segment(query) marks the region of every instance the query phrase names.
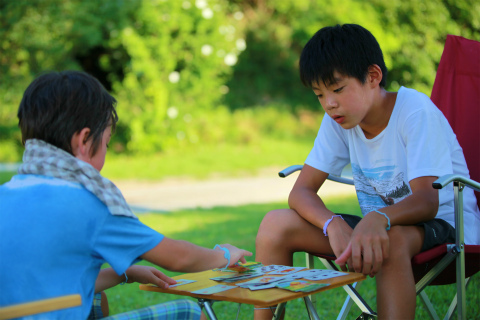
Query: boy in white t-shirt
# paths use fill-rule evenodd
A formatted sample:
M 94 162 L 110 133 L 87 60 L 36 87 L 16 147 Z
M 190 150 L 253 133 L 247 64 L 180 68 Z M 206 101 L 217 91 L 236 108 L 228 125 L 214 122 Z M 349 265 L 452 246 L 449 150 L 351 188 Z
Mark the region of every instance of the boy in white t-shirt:
M 277 210 L 268 213 L 261 223 L 256 240 L 256 260 L 266 264 L 292 265 L 293 252 L 303 251 L 336 255 L 338 263 L 343 270 L 353 270 L 376 278 L 378 315 L 379 319 L 414 319 L 416 303 L 415 285 L 410 260 L 415 254 L 443 243 L 454 242 L 454 229 L 453 190 L 446 188 L 440 191 L 433 189 L 432 184 L 441 175 L 456 173 L 468 177 L 468 171 L 462 151 L 447 120 L 426 95 L 403 87 L 397 92 L 386 92 L 385 87 L 387 70 L 379 44 L 369 31 L 358 25 L 339 25 L 320 29 L 304 47 L 300 60 L 300 74 L 302 82 L 313 89 L 326 113 L 313 147 L 289 196 L 289 209 Z M 339 175 L 349 162 L 352 166 L 355 188 L 364 218 L 348 215 L 338 215 L 327 209 L 317 193 L 329 174 Z M 473 192 L 468 188 L 464 191 L 465 229 L 465 243 L 480 244 L 480 217 Z M 271 318 L 271 310 L 255 309 L 255 319 Z

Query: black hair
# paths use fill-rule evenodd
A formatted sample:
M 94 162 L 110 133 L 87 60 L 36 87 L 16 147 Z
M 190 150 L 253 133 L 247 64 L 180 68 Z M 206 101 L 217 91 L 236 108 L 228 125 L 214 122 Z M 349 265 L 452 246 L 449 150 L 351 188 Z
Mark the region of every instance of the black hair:
M 92 138 L 92 145 L 91 156 L 95 155 L 100 145 L 104 130 L 111 125 L 114 132 L 118 118 L 115 108 L 116 102 L 115 98 L 111 96 L 97 79 L 86 73 L 78 71 L 63 71 L 61 72 L 49 72 L 39 76 L 28 86 L 21 101 L 17 114 L 22 135 L 22 143 L 29 139 L 40 139 L 68 152 L 73 155 L 71 141 L 74 134 L 79 132 L 84 128 L 89 128 L 90 132 L 87 139 Z
M 382 51 L 375 37 L 367 30 L 359 25 L 351 24 L 340 25 L 325 27 L 319 30 L 307 43 L 302 51 L 299 64 L 300 70 L 300 77 L 303 84 L 308 87 L 312 87 L 312 84 L 322 81 L 326 86 L 335 83 L 334 72 L 336 71 L 343 75 L 353 77 L 357 79 L 363 84 L 365 83 L 369 67 L 375 64 L 379 66 L 383 74 L 380 86 L 384 88 L 386 84 L 387 72 Z

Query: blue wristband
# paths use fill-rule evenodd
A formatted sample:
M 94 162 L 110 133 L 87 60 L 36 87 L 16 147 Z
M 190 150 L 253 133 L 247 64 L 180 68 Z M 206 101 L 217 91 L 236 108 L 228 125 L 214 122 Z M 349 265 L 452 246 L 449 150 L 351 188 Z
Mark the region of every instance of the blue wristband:
M 374 211 L 382 215 L 387 219 L 388 225 L 386 229 L 387 231 L 390 230 L 391 226 L 389 217 L 386 214 L 375 209 Z
M 220 269 L 224 270 L 227 269 L 229 267 L 231 258 L 230 253 L 230 251 L 228 249 L 217 244 L 216 246 L 215 244 L 214 251 L 217 247 L 224 251 L 224 258 L 228 260 L 228 261 L 227 265 L 223 268 Z

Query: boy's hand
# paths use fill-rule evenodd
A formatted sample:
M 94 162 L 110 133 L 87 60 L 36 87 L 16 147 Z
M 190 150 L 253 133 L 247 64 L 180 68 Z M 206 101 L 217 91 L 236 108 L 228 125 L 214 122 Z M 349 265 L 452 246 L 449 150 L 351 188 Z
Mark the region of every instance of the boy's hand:
M 128 279 L 127 283 L 137 282 L 143 284 L 153 284 L 159 287 L 163 288 L 167 288 L 171 285 L 176 284 L 175 280 L 167 276 L 157 269 L 153 267 L 137 265 L 133 265 L 126 270 L 126 272 Z
M 355 271 L 373 277 L 380 269 L 385 259 L 388 258 L 389 248 L 389 240 L 386 229 L 387 220 L 379 214 L 373 212 L 366 215 L 357 225 L 353 231 L 350 243 L 344 252 L 334 261 L 340 265 L 344 265 L 347 260 L 351 259 Z
M 344 254 L 351 241 L 353 230 L 342 218 L 336 217 L 331 222 L 328 226 L 327 231 L 330 245 L 336 257 L 339 257 Z M 346 271 L 353 270 L 352 263 L 352 259 L 350 254 L 343 259 L 341 263 L 337 262 L 338 258 L 336 262 L 340 267 L 341 271 Z
M 230 252 L 230 263 L 229 267 L 233 266 L 235 264 L 239 261 L 243 263 L 247 262 L 246 261 L 245 256 L 252 256 L 252 253 L 248 251 L 241 249 L 229 244 L 222 244 L 219 246 L 227 248 Z

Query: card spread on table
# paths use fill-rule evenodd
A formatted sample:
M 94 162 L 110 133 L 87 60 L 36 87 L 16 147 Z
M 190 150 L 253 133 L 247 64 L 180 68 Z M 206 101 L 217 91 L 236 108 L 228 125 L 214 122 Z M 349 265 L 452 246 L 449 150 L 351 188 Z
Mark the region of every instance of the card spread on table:
M 262 273 L 237 273 L 233 274 L 228 274 L 212 278 L 209 279 L 216 281 L 230 282 L 234 282 L 251 278 L 257 277 L 263 275 Z
M 259 285 L 268 283 L 281 281 L 285 278 L 281 277 L 275 276 L 270 276 L 266 275 L 268 276 L 263 276 L 252 280 L 241 283 L 237 283 L 236 285 L 239 286 L 252 285 L 259 284 Z
M 176 279 L 177 284 L 171 285 L 168 287 L 171 288 L 187 284 L 191 283 L 196 282 L 196 280 L 182 279 Z
M 239 262 L 232 266 L 227 268 L 228 269 L 223 269 L 217 268 L 212 270 L 216 271 L 233 272 L 241 273 L 254 272 L 255 272 L 254 269 L 260 267 L 258 266 L 262 266 L 262 264 L 258 262 L 249 262 L 243 263 Z
M 231 289 L 236 288 L 236 286 L 223 285 L 219 284 L 211 287 L 201 289 L 194 291 L 192 291 L 192 293 L 199 294 L 206 294 L 204 295 L 212 294 L 224 291 Z
M 276 287 L 287 290 L 297 292 L 310 292 L 321 288 L 330 285 L 328 284 L 323 284 L 310 282 L 302 280 L 293 280 L 295 281 L 290 281 L 280 282 L 276 283 Z
M 294 273 L 299 271 L 305 269 L 305 267 L 297 267 L 283 266 L 283 268 L 280 268 L 269 273 L 269 275 L 284 275 Z
M 279 265 L 269 265 L 267 266 L 263 266 L 257 267 L 254 269 L 256 272 L 267 273 L 281 269 L 285 269 L 286 267 L 287 266 Z

